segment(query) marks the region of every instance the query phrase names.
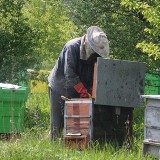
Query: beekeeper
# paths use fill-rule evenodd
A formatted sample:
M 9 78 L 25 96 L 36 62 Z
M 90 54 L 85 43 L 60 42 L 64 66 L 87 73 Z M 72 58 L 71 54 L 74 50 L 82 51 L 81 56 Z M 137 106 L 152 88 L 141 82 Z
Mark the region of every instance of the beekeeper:
M 98 26 L 92 26 L 87 29 L 87 33 L 82 37 L 73 39 L 66 43 L 60 54 L 58 59 L 48 78 L 49 86 L 50 109 L 50 140 L 57 138 L 55 137 L 60 137 L 63 126 L 63 116 L 64 100 L 60 99 L 62 95 L 68 98 L 86 98 L 90 97 L 88 93 L 92 90 L 93 80 L 94 64 L 97 60 L 97 57 L 107 57 L 109 54 L 109 43 L 106 35 Z

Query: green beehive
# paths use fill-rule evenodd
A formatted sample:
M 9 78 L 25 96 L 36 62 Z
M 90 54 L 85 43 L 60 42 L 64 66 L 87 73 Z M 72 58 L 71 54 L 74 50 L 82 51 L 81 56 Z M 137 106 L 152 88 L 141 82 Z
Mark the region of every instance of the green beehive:
M 24 117 L 25 107 L 25 103 L 28 97 L 29 89 L 26 87 L 21 87 L 17 89 L 0 88 L 0 133 L 19 133 L 23 131 L 24 129 Z
M 146 82 L 145 87 L 145 94 L 148 95 L 160 95 L 160 77 L 157 76 L 153 74 L 146 74 L 146 79 L 145 84 Z

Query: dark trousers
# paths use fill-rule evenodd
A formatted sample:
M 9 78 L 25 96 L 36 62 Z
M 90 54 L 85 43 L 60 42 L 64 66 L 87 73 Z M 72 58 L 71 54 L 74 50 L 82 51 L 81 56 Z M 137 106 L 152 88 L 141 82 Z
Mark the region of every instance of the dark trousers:
M 79 94 L 73 89 L 61 90 L 53 89 L 49 87 L 49 91 L 50 107 L 50 140 L 57 139 L 55 138 L 60 137 L 64 126 L 64 105 L 65 101 L 61 99 L 61 97 L 62 95 L 67 97 L 70 98 L 79 98 Z
M 63 117 L 64 115 L 64 102 L 61 98 L 61 96 L 59 92 L 55 91 L 51 88 L 49 86 L 49 91 L 50 107 L 50 140 L 53 141 L 51 140 L 58 138 L 56 137 L 60 137 L 63 129 L 64 123 Z

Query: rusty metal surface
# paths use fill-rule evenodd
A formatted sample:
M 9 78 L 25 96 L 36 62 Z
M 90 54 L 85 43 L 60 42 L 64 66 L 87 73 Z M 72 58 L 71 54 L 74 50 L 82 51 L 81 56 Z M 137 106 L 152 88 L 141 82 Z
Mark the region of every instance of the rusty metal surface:
M 118 106 L 129 107 L 138 107 L 141 105 L 140 94 L 141 96 L 144 92 L 144 84 L 145 76 L 146 64 L 144 63 L 135 62 L 120 60 L 114 60 L 108 59 L 98 58 L 97 65 L 97 72 L 96 74 L 97 76 L 95 81 L 97 81 L 93 83 L 96 84 L 95 104 L 102 105 Z

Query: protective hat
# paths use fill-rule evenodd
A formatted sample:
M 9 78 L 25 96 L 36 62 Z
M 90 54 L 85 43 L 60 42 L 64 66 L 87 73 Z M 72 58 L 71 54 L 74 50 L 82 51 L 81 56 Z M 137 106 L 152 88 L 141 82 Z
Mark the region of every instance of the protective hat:
M 86 34 L 88 41 L 89 44 L 94 51 L 98 54 L 103 57 L 107 57 L 109 54 L 109 42 L 106 35 L 99 27 L 95 26 L 92 26 L 87 29 L 87 34 Z

